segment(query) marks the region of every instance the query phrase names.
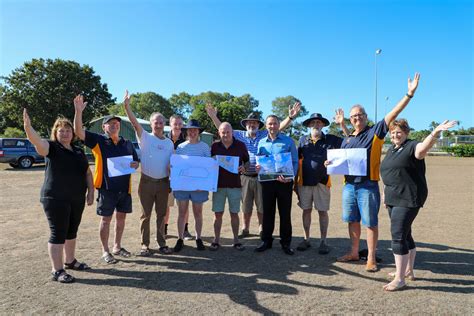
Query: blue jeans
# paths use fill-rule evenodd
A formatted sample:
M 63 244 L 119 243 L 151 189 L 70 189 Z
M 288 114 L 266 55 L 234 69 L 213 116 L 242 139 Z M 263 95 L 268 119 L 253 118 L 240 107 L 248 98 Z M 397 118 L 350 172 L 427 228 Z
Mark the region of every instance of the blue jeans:
M 380 206 L 380 194 L 378 184 L 378 182 L 369 180 L 356 184 L 345 183 L 343 190 L 343 197 L 342 201 L 343 207 L 343 211 L 342 218 L 344 222 L 362 222 L 363 225 L 367 227 L 374 227 L 378 226 L 378 214 Z

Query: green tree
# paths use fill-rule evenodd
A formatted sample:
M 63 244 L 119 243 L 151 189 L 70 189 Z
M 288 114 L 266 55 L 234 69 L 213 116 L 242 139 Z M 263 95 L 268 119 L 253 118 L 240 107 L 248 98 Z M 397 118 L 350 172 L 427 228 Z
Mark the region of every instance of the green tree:
M 210 103 L 217 108 L 218 116 L 221 121 L 226 121 L 230 123 L 234 129 L 243 129 L 240 125 L 240 121 L 252 112 L 255 112 L 259 102 L 253 98 L 250 94 L 246 94 L 239 97 L 234 96 L 227 92 L 221 93 L 208 91 L 191 97 L 189 103 L 193 109 L 193 111 L 190 118 L 197 119 L 204 128 L 209 132 L 215 132 L 216 130 L 211 120 L 208 116 L 205 107 L 207 103 Z
M 187 119 L 192 112 L 193 108 L 190 102 L 192 96 L 189 94 L 185 92 L 181 92 L 178 94 L 173 94 L 169 99 L 169 101 L 176 114 L 180 115 L 183 119 L 187 120 Z
M 328 133 L 336 136 L 343 137 L 344 137 L 343 131 L 340 129 L 339 125 L 332 121 L 328 127 Z M 353 129 L 349 118 L 344 118 L 344 120 L 345 124 L 351 133 L 353 132 Z
M 25 134 L 24 130 L 14 127 L 7 127 L 4 132 L 2 136 L 4 137 L 11 138 L 22 138 L 26 137 L 26 132 Z
M 0 113 L 5 116 L 4 122 L 11 127 L 22 128 L 22 111 L 24 107 L 28 109 L 34 128 L 43 135 L 48 135 L 53 124 L 58 116 L 63 116 L 72 120 L 74 115 L 73 99 L 78 94 L 83 94 L 85 99 L 88 103 L 88 107 L 84 114 L 84 122 L 90 121 L 93 117 L 102 115 L 107 113 L 107 107 L 115 101 L 109 92 L 106 84 L 102 83 L 100 76 L 95 75 L 93 68 L 87 65 L 81 65 L 76 62 L 57 59 L 34 59 L 25 63 L 20 67 L 16 69 L 9 75 L 1 78 L 4 82 L 2 94 L 0 101 Z
M 272 113 L 277 116 L 282 120 L 288 116 L 288 111 L 289 107 L 294 105 L 297 102 L 302 102 L 295 97 L 290 95 L 285 97 L 279 97 L 275 98 L 272 102 Z M 303 104 L 301 105 L 301 109 L 294 121 L 292 125 L 289 129 L 289 135 L 295 139 L 299 139 L 300 136 L 307 132 L 307 127 L 303 126 L 301 122 L 296 121 L 296 119 L 308 115 L 308 111 Z
M 151 114 L 155 112 L 159 112 L 167 118 L 169 118 L 172 114 L 176 114 L 171 104 L 167 99 L 160 95 L 154 92 L 146 92 L 144 93 L 135 93 L 130 96 L 130 105 L 132 110 L 137 117 L 143 119 L 148 120 Z M 122 103 L 118 103 L 109 107 L 109 113 L 112 114 L 125 116 L 126 114 Z
M 422 141 L 433 131 L 424 129 L 424 130 L 415 131 L 411 131 L 409 137 L 411 139 L 419 141 Z

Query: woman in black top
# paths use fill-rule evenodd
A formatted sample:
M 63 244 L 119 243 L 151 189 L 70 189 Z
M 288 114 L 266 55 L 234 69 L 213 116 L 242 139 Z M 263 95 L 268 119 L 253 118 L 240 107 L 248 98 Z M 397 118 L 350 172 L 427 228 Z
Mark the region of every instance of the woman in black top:
M 416 247 L 411 232 L 411 226 L 419 210 L 423 206 L 428 194 L 425 172 L 425 163 L 424 158 L 439 137 L 441 132 L 456 125 L 456 121 L 446 121 L 436 127 L 432 133 L 421 143 L 407 138 L 410 130 L 407 120 L 401 119 L 392 122 L 389 127 L 392 146 L 387 153 L 380 167 L 381 174 L 384 185 L 384 203 L 388 209 L 391 222 L 392 248 L 395 259 L 396 272 L 390 274 L 395 279 L 382 288 L 386 291 L 396 291 L 405 287 L 405 277 L 414 281 L 414 262 L 416 254 Z
M 44 182 L 41 191 L 41 200 L 50 228 L 51 233 L 48 244 L 48 250 L 52 267 L 52 279 L 64 283 L 70 283 L 74 281 L 74 277 L 67 273 L 63 269 L 84 270 L 90 268 L 84 263 L 79 263 L 75 257 L 75 248 L 77 232 L 81 219 L 85 204 L 86 190 L 87 192 L 87 204 L 92 205 L 94 198 L 94 191 L 91 173 L 86 156 L 82 150 L 72 144 L 74 137 L 73 124 L 65 118 L 58 118 L 53 127 L 50 141 L 42 139 L 32 127 L 26 109 L 24 109 L 23 117 L 24 121 L 24 128 L 28 138 L 35 147 L 38 153 L 45 157 L 46 165 Z

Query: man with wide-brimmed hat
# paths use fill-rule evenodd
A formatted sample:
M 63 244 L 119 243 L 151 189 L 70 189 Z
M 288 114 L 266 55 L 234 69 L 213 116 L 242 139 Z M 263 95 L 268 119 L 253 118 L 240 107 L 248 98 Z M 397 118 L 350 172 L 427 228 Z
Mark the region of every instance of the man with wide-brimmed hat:
M 342 141 L 341 137 L 323 133 L 322 128 L 329 125 L 329 121 L 319 113 L 313 113 L 310 117 L 303 122 L 304 126 L 310 129 L 310 134 L 302 136 L 299 141 L 298 151 L 299 163 L 299 171 L 295 181 L 295 185 L 294 189 L 298 196 L 299 201 L 298 204 L 303 210 L 302 218 L 304 231 L 304 240 L 298 245 L 297 250 L 304 251 L 310 247 L 310 236 L 311 214 L 313 206 L 318 211 L 320 228 L 321 239 L 319 250 L 320 255 L 329 253 L 329 248 L 326 241 L 329 219 L 328 212 L 330 204 L 330 178 L 324 165 L 327 158 L 327 150 L 341 147 Z M 345 133 L 348 133 L 344 123 L 344 116 L 342 110 L 336 110 L 335 122 L 339 124 Z
M 263 216 L 263 204 L 262 199 L 261 186 L 257 178 L 257 173 L 255 169 L 257 149 L 258 144 L 260 140 L 268 136 L 268 130 L 260 130 L 265 125 L 258 112 L 252 112 L 245 118 L 240 121 L 241 125 L 244 130 L 233 130 L 233 136 L 238 140 L 242 142 L 246 145 L 250 159 L 249 165 L 245 173 L 241 176 L 242 190 L 242 205 L 243 227 L 239 238 L 244 238 L 249 236 L 250 221 L 252 214 L 254 203 L 256 207 L 259 225 L 259 234 L 262 230 Z M 284 130 L 290 125 L 292 121 L 298 114 L 301 108 L 301 104 L 298 100 L 293 106 L 289 106 L 289 114 L 287 118 L 280 123 L 280 130 Z M 217 109 L 210 104 L 207 104 L 206 111 L 218 130 L 221 122 L 217 116 Z

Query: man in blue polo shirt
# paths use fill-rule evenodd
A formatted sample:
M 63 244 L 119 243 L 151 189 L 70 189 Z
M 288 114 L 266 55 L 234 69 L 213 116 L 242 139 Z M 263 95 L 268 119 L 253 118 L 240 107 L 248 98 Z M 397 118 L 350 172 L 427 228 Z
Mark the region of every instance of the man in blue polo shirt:
M 262 231 L 263 213 L 263 203 L 262 199 L 261 186 L 257 178 L 257 173 L 255 169 L 257 149 L 259 141 L 268 136 L 268 130 L 260 130 L 264 125 L 260 118 L 260 114 L 256 112 L 249 114 L 247 118 L 241 120 L 241 125 L 244 130 L 233 130 L 233 136 L 238 140 L 242 142 L 246 145 L 250 159 L 249 165 L 245 173 L 241 175 L 242 193 L 242 219 L 243 227 L 239 238 L 244 238 L 250 235 L 249 229 L 254 203 L 256 207 L 259 226 L 259 230 L 260 236 Z M 287 118 L 280 123 L 280 131 L 286 129 L 301 110 L 301 104 L 298 100 L 293 106 L 289 106 L 289 113 Z M 217 109 L 210 104 L 207 104 L 206 111 L 218 130 L 221 122 L 217 116 Z
M 345 184 L 343 188 L 343 196 L 342 200 L 343 208 L 343 220 L 348 223 L 349 235 L 351 239 L 351 251 L 336 260 L 340 262 L 359 261 L 359 244 L 361 232 L 361 227 L 360 222 L 367 227 L 367 241 L 368 251 L 366 271 L 375 273 L 378 269 L 376 262 L 376 250 L 378 238 L 378 215 L 380 204 L 380 195 L 378 183 L 379 179 L 379 171 L 382 146 L 390 124 L 401 112 L 408 104 L 413 97 L 418 85 L 420 75 L 416 73 L 413 81 L 408 78 L 408 92 L 387 115 L 383 119 L 372 126 L 368 126 L 368 119 L 365 109 L 360 105 L 354 105 L 350 111 L 350 121 L 354 128 L 354 132 L 344 139 L 341 148 L 363 148 L 367 149 L 367 174 L 364 176 L 357 176 L 345 175 Z
M 292 230 L 291 219 L 291 214 L 293 179 L 287 179 L 280 175 L 276 180 L 261 182 L 263 203 L 262 243 L 254 250 L 257 252 L 262 252 L 272 247 L 276 208 L 276 202 L 278 205 L 280 220 L 280 243 L 284 254 L 293 255 L 294 251 L 291 247 Z M 293 139 L 281 133 L 280 132 L 280 123 L 278 117 L 274 115 L 269 115 L 266 119 L 266 127 L 268 132 L 268 136 L 262 139 L 258 145 L 257 156 L 266 155 L 266 156 L 285 153 L 291 153 L 291 159 L 293 167 L 294 176 L 296 176 L 298 169 L 298 154 Z M 256 164 L 256 171 L 260 172 L 260 166 Z
M 74 100 L 75 112 L 74 123 L 76 135 L 85 142 L 86 146 L 92 149 L 95 159 L 94 185 L 98 192 L 97 214 L 101 217 L 100 228 L 99 230 L 103 253 L 102 258 L 107 263 L 112 264 L 117 262 L 113 255 L 118 255 L 124 257 L 130 257 L 131 253 L 121 246 L 121 241 L 125 225 L 126 214 L 132 212 L 131 187 L 131 179 L 130 175 L 110 177 L 108 172 L 107 161 L 108 158 L 132 155 L 134 160 L 130 163 L 130 167 L 137 169 L 139 164 L 137 155 L 132 143 L 119 136 L 121 118 L 109 115 L 104 118 L 102 127 L 105 134 L 101 135 L 84 130 L 82 125 L 82 113 L 87 104 L 81 97 Z M 114 246 L 111 254 L 108 243 L 110 228 L 110 223 L 115 209 L 116 211 L 116 216 Z

